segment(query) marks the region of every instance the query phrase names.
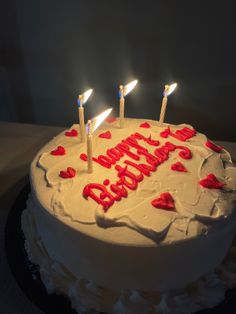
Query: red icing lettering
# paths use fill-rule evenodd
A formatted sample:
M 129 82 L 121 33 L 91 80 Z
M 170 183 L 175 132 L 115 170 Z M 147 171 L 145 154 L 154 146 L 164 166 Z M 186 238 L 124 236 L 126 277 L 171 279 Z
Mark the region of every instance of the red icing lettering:
M 217 179 L 215 175 L 211 173 L 212 174 L 208 174 L 205 178 L 200 180 L 199 183 L 202 186 L 206 188 L 215 189 L 222 189 L 225 184 L 225 183 L 222 182 Z
M 96 159 L 96 157 L 93 157 L 93 161 L 94 161 L 107 168 L 111 168 L 112 163 L 113 164 L 115 164 L 116 161 L 115 160 L 103 155 L 99 155 Z
M 128 196 L 128 192 L 127 191 L 123 186 L 119 186 L 115 184 L 111 184 L 110 188 L 112 192 L 113 192 L 117 195 L 114 197 L 116 201 L 122 200 L 121 199 L 122 197 L 126 198 Z
M 122 143 L 124 143 L 128 145 L 137 149 L 147 149 L 145 148 L 139 144 L 138 143 L 135 137 L 135 136 L 132 135 L 130 136 L 124 140 L 122 140 Z
M 179 152 L 179 156 L 182 158 L 187 160 L 192 158 L 192 154 L 189 148 L 185 146 L 177 146 L 175 147 L 182 150 Z
M 58 146 L 56 149 L 52 150 L 50 154 L 55 156 L 64 155 L 65 155 L 66 151 L 64 147 L 62 146 Z
M 157 146 L 161 143 L 157 140 L 153 140 L 151 137 L 151 134 L 148 139 L 146 141 L 149 145 L 156 146 Z
M 124 168 L 119 165 L 116 165 L 115 169 L 118 171 L 118 177 L 120 177 L 120 179 L 117 183 L 117 185 L 124 185 L 130 189 L 133 190 L 135 190 L 137 187 L 138 182 L 142 181 L 143 179 L 143 175 L 141 174 L 137 176 L 127 169 L 127 166 L 125 167 Z M 128 181 L 127 179 L 128 177 Z
M 155 168 L 156 168 L 156 167 L 160 162 L 160 160 L 153 155 L 148 152 L 149 151 L 143 150 L 138 150 L 138 154 L 141 155 L 145 156 L 146 161 Z
M 223 147 L 217 145 L 212 142 L 213 141 L 207 140 L 207 143 L 206 141 L 205 146 L 209 148 L 215 152 L 219 153 L 222 152 L 223 148 Z
M 118 143 L 120 144 L 117 144 L 115 148 L 121 152 L 125 154 L 135 160 L 139 160 L 141 158 L 136 154 L 134 154 L 134 153 L 130 151 L 130 147 L 126 144 L 122 143 Z
M 99 135 L 100 138 L 111 139 L 112 137 L 111 132 L 109 131 L 105 131 L 107 132 L 101 133 Z
M 151 127 L 149 123 L 147 122 L 143 122 L 145 123 L 141 123 L 139 126 L 139 127 L 144 128 L 150 128 Z
M 74 137 L 78 135 L 78 134 L 77 130 L 73 129 L 69 131 L 64 132 L 66 133 L 64 134 L 69 137 Z
M 115 200 L 113 196 L 103 185 L 96 183 L 90 183 L 85 186 L 83 190 L 83 195 L 86 199 L 90 197 L 97 202 L 97 203 L 102 205 L 103 206 L 103 210 L 106 212 L 110 206 L 114 203 Z M 95 190 L 102 192 L 98 195 L 96 194 L 94 190 Z
M 148 169 L 149 166 L 144 164 L 137 164 L 131 161 L 127 160 L 125 160 L 124 163 L 137 169 L 145 175 L 148 176 L 150 176 L 150 171 L 153 169 Z
M 174 200 L 172 196 L 169 192 L 164 192 L 166 193 L 159 194 L 161 195 L 157 198 L 151 201 L 151 203 L 154 207 L 167 210 L 171 210 L 171 211 L 175 210 Z
M 142 181 L 145 176 L 150 176 L 151 172 L 155 172 L 158 166 L 169 158 L 169 154 L 177 149 L 180 149 L 179 156 L 185 159 L 190 159 L 192 156 L 190 149 L 184 146 L 176 145 L 170 142 L 166 142 L 163 146 L 154 149 L 154 153 L 150 153 L 147 148 L 139 144 L 138 140 L 142 140 L 154 147 L 160 145 L 159 141 L 152 139 L 150 135 L 148 138 L 139 133 L 135 133 L 123 140 L 114 147 L 106 150 L 106 155 L 100 155 L 97 157 L 93 157 L 93 160 L 106 168 L 110 168 L 114 164 L 119 180 L 114 184 L 110 184 L 110 180 L 106 179 L 103 181 L 103 185 L 94 183 L 93 185 L 89 184 L 87 191 L 84 187 L 84 195 L 90 197 L 103 206 L 104 211 L 107 211 L 110 206 L 112 206 L 115 201 L 119 201 L 123 197 L 127 197 L 128 193 L 127 188 L 131 190 L 137 189 L 138 183 Z M 170 201 L 166 198 L 161 197 L 154 200 L 154 204 L 160 206 L 166 206 L 163 209 L 171 210 Z M 171 166 L 171 170 L 182 171 L 187 171 L 185 167 L 180 163 L 177 163 Z M 115 164 L 125 155 L 126 155 L 135 161 L 128 160 L 124 160 L 125 167 Z M 81 154 L 80 158 L 85 161 L 87 160 L 87 154 Z M 184 130 L 182 134 L 192 134 L 192 130 Z M 141 157 L 145 159 L 147 163 L 138 163 Z M 100 194 L 93 192 L 97 190 L 100 191 Z M 132 152 L 131 149 L 136 149 L 136 152 Z M 110 191 L 105 188 L 109 185 Z M 167 205 L 163 203 L 166 201 Z
M 121 157 L 125 156 L 124 155 L 123 152 L 121 152 L 115 149 L 116 148 L 110 148 L 112 149 L 108 149 L 106 152 L 107 156 L 108 156 L 113 159 L 117 161 L 119 161 Z
M 172 163 L 171 168 L 174 172 L 175 171 L 183 172 L 187 172 L 187 170 L 184 165 L 180 162 L 177 162 L 173 164 Z
M 67 169 L 65 170 L 61 170 L 59 174 L 60 177 L 65 178 L 65 179 L 74 177 L 76 173 L 76 170 L 75 169 L 71 167 L 67 167 Z
M 143 140 L 149 144 L 149 145 L 156 146 L 157 146 L 161 143 L 157 140 L 155 140 L 151 139 L 151 135 L 147 138 L 141 134 L 137 132 L 131 136 L 134 137 L 139 140 Z
M 191 138 L 196 135 L 196 131 L 195 129 L 191 129 L 187 127 L 185 127 L 181 129 L 174 132 L 171 131 L 169 126 L 168 128 L 161 132 L 160 135 L 161 137 L 166 138 L 170 135 L 171 136 L 181 141 L 185 141 Z
M 160 133 L 160 136 L 164 138 L 166 138 L 170 135 L 171 131 L 170 132 L 170 127 L 167 128 L 163 131 Z
M 163 147 L 155 149 L 154 153 L 158 158 L 160 162 L 161 163 L 162 163 L 166 160 L 168 159 L 168 152 L 166 152 L 164 146 Z

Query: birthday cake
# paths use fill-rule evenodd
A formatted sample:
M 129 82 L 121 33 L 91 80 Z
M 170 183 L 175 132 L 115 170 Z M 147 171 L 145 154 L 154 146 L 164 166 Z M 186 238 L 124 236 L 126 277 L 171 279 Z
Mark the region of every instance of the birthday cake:
M 227 272 L 223 270 L 222 262 L 229 250 L 236 230 L 236 214 L 234 206 L 236 198 L 236 171 L 229 153 L 222 147 L 217 146 L 204 135 L 196 131 L 192 126 L 184 124 L 178 125 L 165 124 L 161 126 L 154 120 L 125 119 L 123 128 L 119 127 L 118 119 L 110 118 L 93 134 L 93 172 L 88 174 L 86 142 L 81 144 L 79 126 L 74 124 L 69 130 L 61 133 L 40 150 L 32 162 L 30 171 L 31 193 L 27 207 L 22 216 L 22 226 L 26 240 L 26 247 L 30 260 L 39 266 L 41 277 L 49 293 L 54 292 L 64 294 L 70 298 L 73 307 L 80 313 L 92 310 L 99 312 L 114 313 L 190 313 L 200 309 L 213 306 L 223 299 L 227 283 Z

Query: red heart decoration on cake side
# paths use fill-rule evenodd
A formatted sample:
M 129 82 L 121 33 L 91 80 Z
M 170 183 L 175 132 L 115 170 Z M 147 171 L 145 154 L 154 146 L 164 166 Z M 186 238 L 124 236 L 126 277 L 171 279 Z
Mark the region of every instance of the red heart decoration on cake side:
M 199 183 L 202 186 L 206 188 L 215 189 L 222 189 L 225 184 L 225 183 L 222 182 L 217 179 L 215 175 L 211 173 L 212 174 L 208 174 L 205 178 L 200 180 Z
M 171 168 L 174 172 L 175 171 L 183 172 L 187 172 L 187 170 L 184 165 L 180 162 L 177 162 L 173 164 L 172 163 Z
M 100 138 L 111 139 L 112 135 L 110 131 L 105 131 L 107 132 L 101 133 L 99 135 Z
M 151 127 L 149 123 L 147 122 L 143 122 L 145 123 L 141 123 L 139 126 L 139 127 L 146 128 L 150 128 Z
M 78 131 L 74 129 L 73 129 L 69 131 L 64 132 L 66 133 L 64 134 L 69 137 L 74 137 L 78 135 Z
M 218 153 L 220 153 L 223 149 L 224 148 L 215 144 L 209 140 L 207 140 L 207 143 L 206 141 L 205 146 Z
M 62 146 L 58 146 L 58 147 L 50 152 L 51 155 L 57 156 L 61 155 L 65 155 L 66 151 L 64 147 Z
M 114 117 L 110 117 L 106 119 L 107 124 L 108 123 L 112 123 L 116 121 L 117 119 Z
M 151 203 L 154 207 L 167 210 L 174 211 L 175 209 L 174 200 L 172 196 L 169 192 L 165 192 L 161 194 L 159 194 L 161 195 L 157 198 L 151 201 Z
M 72 178 L 76 175 L 76 171 L 75 169 L 71 167 L 67 167 L 67 169 L 65 170 L 61 170 L 59 176 L 63 178 Z

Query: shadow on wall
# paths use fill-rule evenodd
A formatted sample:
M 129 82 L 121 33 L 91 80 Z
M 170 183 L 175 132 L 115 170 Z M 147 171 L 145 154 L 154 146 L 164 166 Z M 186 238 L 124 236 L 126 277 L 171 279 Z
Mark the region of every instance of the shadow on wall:
M 20 39 L 19 25 L 18 23 L 16 1 L 14 0 L 9 0 L 1 3 L 1 15 L 2 26 L 0 31 L 2 39 L 0 42 L 0 120 L 30 123 L 34 123 L 34 118 L 28 82 L 23 54 Z
M 4 109 L 0 111 L 4 119 L 43 124 L 68 126 L 78 121 L 76 102 L 77 94 L 89 88 L 94 88 L 94 93 L 86 106 L 85 119 L 93 117 L 106 107 L 114 106 L 114 112 L 118 113 L 117 89 L 119 84 L 124 84 L 136 78 L 140 81 L 139 86 L 127 101 L 126 115 L 130 117 L 140 117 L 157 119 L 159 115 L 163 84 L 175 81 L 179 82 L 179 90 L 172 96 L 167 109 L 167 121 L 173 123 L 187 122 L 214 139 L 236 141 L 236 131 L 234 127 L 235 99 L 234 93 L 236 78 L 232 68 L 236 65 L 234 35 L 234 11 L 231 3 L 216 1 L 212 4 L 202 0 L 195 3 L 185 0 L 181 0 L 181 5 L 175 1 L 163 1 L 149 0 L 148 5 L 142 1 L 122 0 L 115 4 L 107 0 L 82 0 L 78 1 L 46 0 L 37 1 L 25 0 L 10 0 L 3 4 L 7 19 L 4 28 L 4 39 L 1 45 L 1 67 L 0 74 L 4 83 L 1 87 L 0 99 Z

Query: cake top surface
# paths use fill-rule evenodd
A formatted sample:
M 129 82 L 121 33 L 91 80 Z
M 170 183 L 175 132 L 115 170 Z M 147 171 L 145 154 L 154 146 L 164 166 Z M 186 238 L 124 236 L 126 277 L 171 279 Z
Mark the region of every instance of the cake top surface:
M 51 215 L 81 232 L 101 240 L 118 244 L 137 245 L 144 245 L 169 244 L 211 232 L 227 223 L 232 215 L 236 198 L 236 170 L 229 154 L 225 149 L 214 144 L 204 135 L 195 131 L 193 127 L 185 124 L 178 125 L 164 124 L 161 128 L 155 120 L 125 119 L 125 126 L 121 130 L 118 119 L 108 119 L 93 135 L 93 173 L 87 173 L 87 152 L 86 143 L 80 143 L 79 125 L 73 125 L 70 130 L 61 133 L 46 145 L 36 156 L 31 166 L 31 178 L 33 193 L 41 204 Z

